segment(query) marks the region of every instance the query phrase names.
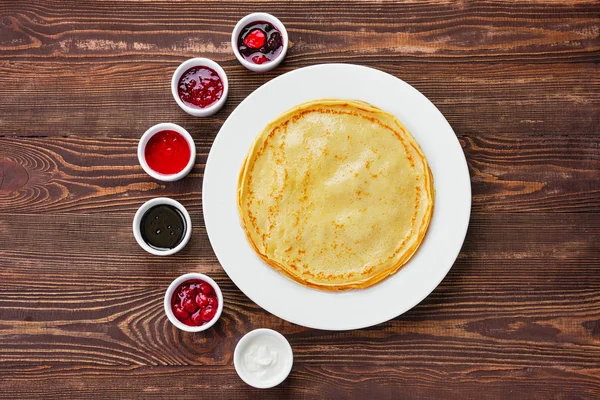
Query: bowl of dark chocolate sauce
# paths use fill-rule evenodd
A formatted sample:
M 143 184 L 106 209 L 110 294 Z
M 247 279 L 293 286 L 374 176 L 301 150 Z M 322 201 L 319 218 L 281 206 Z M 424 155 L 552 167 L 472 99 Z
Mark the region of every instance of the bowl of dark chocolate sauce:
M 181 250 L 189 241 L 191 234 L 191 221 L 188 211 L 178 202 L 170 198 L 163 197 L 150 200 L 142 205 L 135 214 L 133 222 L 133 229 L 136 240 L 143 249 L 152 254 L 159 255 L 168 255 L 173 254 Z

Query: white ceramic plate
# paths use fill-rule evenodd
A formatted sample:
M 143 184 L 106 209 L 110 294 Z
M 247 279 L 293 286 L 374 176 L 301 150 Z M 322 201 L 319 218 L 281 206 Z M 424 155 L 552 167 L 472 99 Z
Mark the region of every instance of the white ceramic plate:
M 203 184 L 203 211 L 210 242 L 221 264 L 234 283 L 251 299 L 264 309 L 287 321 L 308 327 L 329 330 L 347 330 L 372 326 L 394 318 L 412 308 L 433 291 L 449 271 L 459 253 L 464 240 L 470 218 L 471 196 L 470 178 L 464 154 L 454 132 L 442 114 L 425 96 L 405 82 L 391 75 L 371 68 L 348 64 L 323 64 L 294 70 L 268 82 L 248 96 L 232 113 L 223 125 L 214 142 L 206 165 Z M 251 248 L 240 225 L 236 201 L 238 175 L 246 154 L 257 134 L 280 113 L 300 103 L 321 98 L 357 99 L 370 103 L 397 116 L 413 135 L 425 153 L 433 174 L 436 193 L 433 218 L 425 239 L 416 255 L 396 274 L 369 288 L 336 293 L 307 288 L 287 278 L 264 263 Z

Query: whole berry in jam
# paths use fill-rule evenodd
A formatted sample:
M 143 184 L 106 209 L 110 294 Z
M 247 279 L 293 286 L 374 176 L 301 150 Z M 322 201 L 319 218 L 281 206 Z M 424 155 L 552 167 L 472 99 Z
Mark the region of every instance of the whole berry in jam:
M 197 289 L 195 288 L 195 284 L 192 288 L 192 285 L 191 285 L 188 287 L 183 288 L 181 292 L 179 293 L 179 297 L 183 299 L 190 298 L 191 298 L 196 295 Z
M 256 49 L 260 49 L 264 44 L 266 40 L 266 33 L 259 29 L 255 29 L 247 34 L 243 41 L 245 45 L 249 48 Z
M 256 64 L 262 64 L 268 61 L 269 61 L 265 56 L 261 54 L 262 55 L 257 55 L 252 57 L 252 61 Z
M 174 316 L 175 314 L 176 318 L 182 321 L 188 318 L 189 316 L 189 314 L 181 305 L 177 304 L 173 307 Z
M 214 290 L 212 286 L 209 284 L 205 282 L 203 282 L 198 285 L 198 287 L 199 291 L 207 295 L 214 294 Z
M 212 307 L 216 308 L 218 304 L 218 302 L 217 298 L 213 296 L 209 296 L 207 300 L 208 300 L 208 305 L 212 306 Z
M 183 308 L 189 313 L 193 313 L 194 312 L 198 309 L 198 307 L 194 301 L 190 298 L 185 298 L 182 303 Z
M 201 326 L 211 321 L 215 316 L 219 303 L 212 285 L 207 282 L 198 279 L 187 281 L 178 286 L 173 294 L 171 301 L 172 312 L 179 321 L 189 326 Z
M 271 51 L 275 51 L 278 48 L 282 46 L 282 37 L 280 33 L 278 32 L 274 32 L 270 37 L 267 42 L 267 49 Z
M 195 300 L 198 307 L 201 308 L 205 307 L 210 304 L 209 303 L 208 297 L 203 293 L 201 293 L 197 295 Z
M 201 317 L 202 321 L 207 322 L 211 320 L 215 315 L 217 309 L 211 306 L 207 306 L 201 310 Z
M 203 310 L 198 310 L 197 312 L 192 315 L 190 319 L 191 319 L 192 323 L 197 326 L 201 326 L 203 323 L 204 322 L 201 315 L 202 311 Z

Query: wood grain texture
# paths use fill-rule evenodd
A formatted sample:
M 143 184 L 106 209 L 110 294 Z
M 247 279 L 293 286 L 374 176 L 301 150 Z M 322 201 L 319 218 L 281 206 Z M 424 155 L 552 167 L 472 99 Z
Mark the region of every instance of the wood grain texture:
M 167 120 L 214 134 L 238 102 L 261 84 L 286 71 L 322 62 L 352 62 L 376 67 L 402 78 L 427 95 L 441 110 L 458 133 L 489 133 L 516 134 L 532 131 L 544 133 L 575 132 L 580 135 L 593 135 L 598 129 L 600 99 L 597 80 L 600 45 L 599 29 L 600 8 L 595 0 L 562 3 L 555 1 L 467 1 L 355 2 L 349 7 L 346 2 L 284 2 L 253 2 L 242 7 L 232 2 L 203 3 L 201 16 L 194 3 L 89 1 L 71 2 L 66 6 L 60 0 L 27 2 L 4 2 L 0 6 L 0 83 L 5 101 L 0 104 L 0 126 L 3 134 L 33 136 L 86 134 L 136 137 L 156 122 Z M 224 109 L 212 118 L 200 121 L 181 112 L 171 98 L 168 78 L 183 59 L 196 56 L 208 56 L 222 63 L 231 81 L 230 100 Z M 229 43 L 231 29 L 242 15 L 256 9 L 277 14 L 289 28 L 292 45 L 282 66 L 268 74 L 254 74 L 244 69 L 234 58 Z
M 0 138 L 0 164 L 5 172 L 0 184 L 0 212 L 20 211 L 41 213 L 58 212 L 87 212 L 125 211 L 133 213 L 145 200 L 162 195 L 168 195 L 184 202 L 189 209 L 198 211 L 201 204 L 202 173 L 213 137 L 192 132 L 198 148 L 196 166 L 185 180 L 173 183 L 165 183 L 153 180 L 140 167 L 136 156 L 137 139 L 115 138 Z M 473 188 L 473 208 L 475 212 L 597 211 L 600 206 L 600 137 L 572 137 L 564 135 L 544 136 L 530 135 L 522 137 L 487 136 L 483 138 L 475 136 L 459 135 L 469 164 Z
M 119 394 L 127 397 L 163 398 L 169 390 L 185 396 L 197 396 L 200 392 L 204 398 L 221 398 L 224 386 L 230 395 L 227 399 L 273 399 L 292 398 L 299 388 L 306 388 L 302 398 L 333 398 L 346 399 L 367 398 L 374 395 L 380 398 L 427 398 L 433 389 L 445 399 L 482 399 L 481 381 L 485 381 L 485 392 L 489 398 L 510 398 L 519 392 L 521 399 L 533 399 L 557 397 L 551 388 L 558 384 L 565 384 L 574 390 L 564 397 L 575 399 L 593 399 L 598 388 L 593 379 L 583 374 L 570 372 L 559 375 L 549 369 L 497 370 L 493 369 L 471 374 L 469 368 L 440 367 L 437 374 L 418 368 L 404 368 L 392 366 L 381 368 L 364 367 L 359 369 L 325 365 L 317 367 L 302 367 L 294 370 L 292 377 L 281 386 L 268 391 L 243 388 L 239 382 L 227 382 L 221 372 L 209 367 L 163 367 L 160 376 L 152 373 L 155 368 L 139 367 L 82 368 L 76 371 L 82 375 L 78 383 L 68 378 L 74 369 L 55 367 L 50 369 L 24 370 L 23 377 L 37 377 L 42 384 L 52 383 L 50 390 L 45 390 L 39 385 L 28 385 L 25 379 L 10 382 L 16 387 L 24 389 L 33 395 L 59 395 L 65 393 L 76 396 L 83 394 L 91 395 L 100 393 L 106 398 L 119 398 Z M 413 379 L 424 376 L 428 377 L 416 385 Z M 172 384 L 179 381 L 188 381 L 185 385 Z M 4 392 L 0 398 L 11 398 Z M 381 378 L 380 371 L 384 371 L 386 378 Z M 399 387 L 406 388 L 400 394 Z
M 153 367 L 54 367 L 24 368 L 17 364 L 0 372 L 17 372 L 21 379 L 11 376 L 7 381 L 20 393 L 26 393 L 31 396 L 101 396 L 108 399 L 129 398 L 162 399 L 176 392 L 178 397 L 225 398 L 235 400 L 243 399 L 278 400 L 291 398 L 312 399 L 330 398 L 341 399 L 386 398 L 430 399 L 432 392 L 436 394 L 436 398 L 464 400 L 477 400 L 482 398 L 535 400 L 548 398 L 595 399 L 599 390 L 597 379 L 581 371 L 563 370 L 559 372 L 552 368 L 494 368 L 479 370 L 469 366 L 437 366 L 434 371 L 425 368 L 390 365 L 354 367 L 324 363 L 317 366 L 302 365 L 294 368 L 288 380 L 274 389 L 261 390 L 244 387 L 242 382 L 228 379 L 234 372 L 232 367 L 217 369 L 206 366 L 175 366 L 161 367 L 159 375 Z M 11 399 L 10 393 L 0 393 L 0 398 Z M 28 379 L 36 379 L 37 385 L 32 385 Z M 564 388 L 560 393 L 556 393 L 556 387 Z M 79 377 L 76 381 L 70 378 L 75 374 Z M 297 394 L 302 389 L 302 395 Z
M 311 60 L 295 63 L 287 63 L 270 73 L 256 74 L 246 70 L 234 60 L 229 60 L 223 65 L 230 82 L 229 100 L 221 111 L 209 118 L 199 119 L 186 114 L 178 108 L 171 95 L 170 77 L 185 56 L 171 62 L 145 61 L 62 61 L 54 63 L 43 61 L 0 61 L 0 85 L 3 89 L 3 100 L 0 104 L 0 124 L 3 136 L 120 136 L 137 138 L 149 127 L 159 122 L 171 121 L 208 137 L 214 137 L 225 119 L 240 101 L 262 84 L 284 72 L 317 63 Z M 458 134 L 519 136 L 528 132 L 541 135 L 562 134 L 576 134 L 580 136 L 594 136 L 600 128 L 600 85 L 597 79 L 589 79 L 600 73 L 597 63 L 562 63 L 547 65 L 532 64 L 484 63 L 457 65 L 452 61 L 443 63 L 423 61 L 410 62 L 376 57 L 369 53 L 355 59 L 335 58 L 326 62 L 354 62 L 383 70 L 403 79 L 425 94 L 443 113 Z
M 461 256 L 445 280 L 424 302 L 399 318 L 371 329 L 338 333 L 311 330 L 289 324 L 261 310 L 236 289 L 222 271 L 210 249 L 200 216 L 194 212 L 192 219 L 200 222 L 189 246 L 167 262 L 147 254 L 134 245 L 129 226 L 122 223 L 125 213 L 99 218 L 94 214 L 10 215 L 0 218 L 3 229 L 0 239 L 0 306 L 2 363 L 17 367 L 41 362 L 40 373 L 50 369 L 47 379 L 60 382 L 57 393 L 63 393 L 69 385 L 68 373 L 56 377 L 52 371 L 70 366 L 73 375 L 87 383 L 89 392 L 125 382 L 126 378 L 108 367 L 135 367 L 127 372 L 136 375 L 140 366 L 155 367 L 155 380 L 133 386 L 143 394 L 154 388 L 156 397 L 167 393 L 166 377 L 183 379 L 190 374 L 209 381 L 198 385 L 216 389 L 221 385 L 244 391 L 231 368 L 231 355 L 236 341 L 255 325 L 277 329 L 288 337 L 295 350 L 297 394 L 310 395 L 317 385 L 323 393 L 337 394 L 336 376 L 346 375 L 346 388 L 338 393 L 348 396 L 371 380 L 373 393 L 386 396 L 384 382 L 397 386 L 408 377 L 395 375 L 410 369 L 410 390 L 433 390 L 442 380 L 454 375 L 453 384 L 470 392 L 481 378 L 501 393 L 510 387 L 509 383 L 552 379 L 581 394 L 598 390 L 600 347 L 600 276 L 597 272 L 597 246 L 600 239 L 600 221 L 584 213 L 524 214 L 475 214 Z M 219 324 L 202 336 L 177 331 L 167 320 L 162 309 L 162 296 L 171 279 L 189 270 L 210 273 L 222 287 L 227 302 Z M 212 366 L 207 378 L 203 369 L 162 369 L 169 366 Z M 19 373 L 7 381 L 23 390 L 24 377 Z M 112 237 L 110 242 L 98 243 L 98 237 Z M 367 376 L 352 374 L 359 367 Z M 276 393 L 283 396 L 288 389 L 284 386 Z M 585 241 L 577 235 L 585 231 Z M 541 241 L 539 231 L 547 233 Z
M 599 399 L 600 390 L 600 4 L 595 0 L 546 0 L 486 1 L 463 0 L 216 2 L 148 0 L 110 1 L 9 0 L 0 2 L 0 398 L 70 398 L 339 399 Z M 202 217 L 201 184 L 208 151 L 222 123 L 241 100 L 262 84 L 289 70 L 326 62 L 351 62 L 374 67 L 400 77 L 424 93 L 444 114 L 459 137 L 469 165 L 473 196 L 472 218 L 464 247 L 448 276 L 421 304 L 392 321 L 367 329 L 344 332 L 326 332 L 296 326 L 267 313 L 251 301 L 228 279 L 211 249 Z M 231 363 L 234 346 L 244 333 L 259 326 L 277 329 L 291 341 L 296 359 L 291 376 L 279 387 L 266 391 L 251 389 L 238 378 Z M 161 309 L 164 290 L 175 277 L 190 270 L 208 273 L 220 284 L 225 296 L 224 313 L 215 327 L 203 334 L 187 334 L 172 327 Z M 177 198 L 190 210 L 194 229 L 190 244 L 179 254 L 166 258 L 150 256 L 138 247 L 131 233 L 131 219 L 141 203 L 158 195 Z M 234 61 L 229 42 L 230 30 L 240 17 L 251 11 L 269 11 L 285 21 L 292 44 L 283 65 L 266 74 L 251 73 Z M 194 136 L 198 152 L 195 169 L 185 180 L 166 184 L 150 179 L 136 162 L 137 139 L 150 125 L 167 121 L 184 125 Z M 211 57 L 225 66 L 231 86 L 227 105 L 213 117 L 202 119 L 185 115 L 171 99 L 169 78 L 181 60 L 197 56 Z
M 473 1 L 351 2 L 324 1 L 300 4 L 296 2 L 254 2 L 243 7 L 233 2 L 203 2 L 201 11 L 195 2 L 179 2 L 174 6 L 168 1 L 104 2 L 87 1 L 75 2 L 65 5 L 59 0 L 47 0 L 33 3 L 7 2 L 0 10 L 5 13 L 3 50 L 11 59 L 36 58 L 47 56 L 70 58 L 94 57 L 113 58 L 150 56 L 168 59 L 194 55 L 201 52 L 220 60 L 233 59 L 229 43 L 231 30 L 240 17 L 255 10 L 261 10 L 278 15 L 292 33 L 296 51 L 290 54 L 288 62 L 300 58 L 320 58 L 342 53 L 347 57 L 362 53 L 401 54 L 416 58 L 435 56 L 442 58 L 454 58 L 461 55 L 473 55 L 482 59 L 511 60 L 523 56 L 531 60 L 594 59 L 599 48 L 597 23 L 598 7 L 595 1 L 560 2 L 554 1 L 516 1 L 509 3 L 498 1 Z

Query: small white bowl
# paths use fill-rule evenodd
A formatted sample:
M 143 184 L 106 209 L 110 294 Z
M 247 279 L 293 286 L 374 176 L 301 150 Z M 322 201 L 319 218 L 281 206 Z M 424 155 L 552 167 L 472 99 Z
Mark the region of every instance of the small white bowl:
M 207 117 L 213 115 L 223 107 L 228 95 L 228 79 L 226 74 L 222 67 L 217 63 L 207 58 L 192 58 L 182 63 L 175 71 L 172 77 L 171 86 L 172 94 L 175 100 L 182 110 L 191 115 L 198 117 Z M 193 67 L 198 67 L 203 66 L 213 69 L 219 76 L 223 84 L 223 94 L 219 100 L 207 107 L 203 108 L 189 106 L 184 103 L 179 96 L 178 89 L 179 80 L 184 73 Z
M 249 385 L 261 389 L 271 388 L 278 385 L 286 379 L 291 371 L 293 364 L 293 351 L 288 341 L 283 335 L 276 331 L 269 329 L 261 328 L 249 332 L 241 338 L 236 347 L 234 353 L 234 366 L 236 371 L 242 380 Z M 257 379 L 244 367 L 242 359 L 246 347 L 256 338 L 264 335 L 272 338 L 280 344 L 285 361 L 279 374 L 274 377 L 270 380 L 262 382 Z
M 231 40 L 232 49 L 237 59 L 243 66 L 252 71 L 257 72 L 264 72 L 269 71 L 277 67 L 285 57 L 288 49 L 288 33 L 283 23 L 277 18 L 270 14 L 262 12 L 256 12 L 248 15 L 239 20 L 232 31 Z M 282 36 L 282 51 L 274 60 L 261 64 L 255 64 L 244 59 L 239 51 L 237 42 L 240 33 L 244 27 L 253 22 L 257 22 L 258 21 L 264 21 L 270 23 L 279 30 Z
M 165 293 L 164 302 L 164 309 L 167 316 L 171 323 L 181 330 L 188 332 L 200 332 L 208 329 L 213 326 L 220 317 L 223 309 L 223 296 L 220 288 L 214 280 L 204 274 L 198 273 L 188 273 L 178 277 L 170 284 Z M 215 315 L 211 321 L 201 326 L 188 326 L 178 320 L 173 313 L 171 306 L 171 299 L 177 287 L 186 281 L 197 279 L 205 281 L 213 287 L 219 303 Z
M 192 169 L 195 163 L 196 157 L 196 147 L 193 138 L 185 129 L 178 125 L 171 123 L 160 123 L 149 128 L 142 136 L 139 141 L 137 150 L 139 163 L 147 174 L 153 178 L 161 181 L 170 182 L 179 180 L 186 176 Z M 190 158 L 187 164 L 183 170 L 175 174 L 162 174 L 150 168 L 145 158 L 145 150 L 150 138 L 159 132 L 165 130 L 170 130 L 175 131 L 182 135 L 186 140 L 190 148 Z
M 177 253 L 186 246 L 190 239 L 192 230 L 191 218 L 184 206 L 177 201 L 166 197 L 161 197 L 152 199 L 143 204 L 137 211 L 133 220 L 133 230 L 134 236 L 137 242 L 143 249 L 152 254 L 162 256 L 171 255 Z M 185 221 L 186 229 L 182 240 L 175 248 L 167 250 L 159 250 L 152 247 L 145 242 L 142 236 L 141 229 L 141 220 L 146 212 L 153 207 L 162 204 L 170 205 L 178 209 L 182 214 Z

